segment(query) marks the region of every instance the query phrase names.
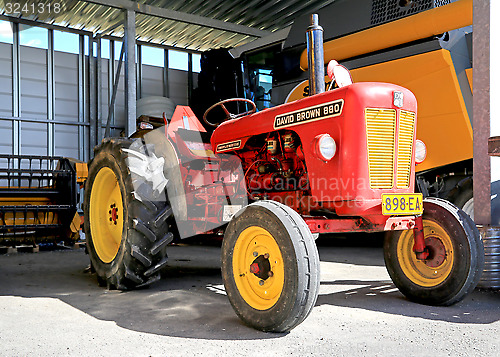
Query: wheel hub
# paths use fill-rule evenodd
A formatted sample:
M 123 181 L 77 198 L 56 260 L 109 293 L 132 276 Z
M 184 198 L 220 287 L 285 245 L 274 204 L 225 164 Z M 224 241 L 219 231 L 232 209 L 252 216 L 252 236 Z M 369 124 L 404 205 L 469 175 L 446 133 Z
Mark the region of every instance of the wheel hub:
M 118 208 L 116 207 L 116 203 L 114 203 L 110 205 L 109 216 L 109 221 L 111 222 L 115 225 L 117 225 L 118 215 Z
M 269 261 L 269 255 L 270 254 L 266 253 L 264 255 L 260 255 L 254 260 L 250 266 L 250 272 L 260 279 L 265 280 L 266 280 L 270 277 L 273 276 L 273 272 L 271 270 L 271 265 Z
M 444 245 L 440 239 L 436 237 L 429 237 L 425 239 L 426 250 L 428 253 L 428 257 L 423 261 L 427 266 L 435 268 L 443 264 L 446 258 L 446 249 Z

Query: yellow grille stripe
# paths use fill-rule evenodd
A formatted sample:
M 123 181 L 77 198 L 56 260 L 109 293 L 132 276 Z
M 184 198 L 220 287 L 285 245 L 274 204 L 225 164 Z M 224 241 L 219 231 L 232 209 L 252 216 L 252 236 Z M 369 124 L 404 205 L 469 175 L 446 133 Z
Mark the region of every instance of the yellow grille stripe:
M 381 189 L 392 188 L 394 184 L 394 162 L 395 140 L 396 118 L 396 111 L 392 109 L 382 109 L 366 108 L 365 113 L 367 140 L 369 175 L 370 188 L 375 189 Z
M 408 188 L 410 184 L 411 162 L 413 151 L 413 142 L 415 122 L 415 113 L 401 110 L 399 117 L 399 129 L 398 138 L 399 136 L 398 147 L 396 181 L 397 188 Z

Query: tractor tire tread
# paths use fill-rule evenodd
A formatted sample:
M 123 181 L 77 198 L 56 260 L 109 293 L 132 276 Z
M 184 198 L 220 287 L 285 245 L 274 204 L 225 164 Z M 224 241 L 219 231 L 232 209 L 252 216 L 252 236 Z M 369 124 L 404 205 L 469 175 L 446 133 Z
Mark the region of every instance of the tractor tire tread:
M 155 242 L 157 237 L 156 236 L 154 232 L 140 219 L 135 217 L 134 221 L 133 228 L 144 235 L 150 242 Z
M 131 256 L 138 260 L 142 265 L 148 268 L 150 267 L 152 263 L 152 259 L 151 259 L 141 252 L 141 250 L 138 246 L 134 245 L 132 245 L 131 248 Z
M 169 244 L 173 240 L 174 236 L 171 232 L 169 232 L 166 234 L 158 241 L 151 247 L 150 253 L 151 255 L 155 255 L 164 247 Z
M 166 257 L 163 259 L 154 266 L 144 272 L 144 276 L 148 277 L 152 275 L 160 270 L 167 265 L 168 261 L 168 260 Z
M 165 206 L 162 211 L 155 217 L 154 222 L 154 226 L 157 227 L 161 226 L 164 222 L 165 223 L 168 218 L 172 216 L 173 212 L 172 207 L 168 206 Z
M 140 277 L 127 267 L 125 267 L 125 272 L 124 277 L 132 281 L 137 284 L 142 284 L 144 281 Z
M 145 282 L 136 286 L 136 288 L 142 288 L 147 287 L 156 282 L 160 280 L 161 280 L 161 278 L 160 274 L 155 274 L 157 275 L 154 275 Z

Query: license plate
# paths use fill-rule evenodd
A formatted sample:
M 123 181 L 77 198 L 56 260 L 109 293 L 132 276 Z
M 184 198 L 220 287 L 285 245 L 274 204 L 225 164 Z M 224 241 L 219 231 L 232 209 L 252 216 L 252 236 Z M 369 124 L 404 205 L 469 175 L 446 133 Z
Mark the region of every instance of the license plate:
M 383 215 L 417 215 L 423 213 L 423 195 L 420 193 L 416 193 L 412 194 L 382 194 L 382 211 Z

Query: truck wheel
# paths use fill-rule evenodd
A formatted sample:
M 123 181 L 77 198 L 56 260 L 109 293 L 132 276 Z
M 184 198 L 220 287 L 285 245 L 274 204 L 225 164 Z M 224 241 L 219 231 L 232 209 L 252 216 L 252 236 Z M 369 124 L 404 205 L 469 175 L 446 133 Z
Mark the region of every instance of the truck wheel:
M 480 235 L 475 225 L 468 215 L 447 201 L 436 198 L 425 198 L 424 203 L 423 223 L 426 248 L 430 256 L 425 260 L 418 260 L 412 248 L 414 243 L 413 230 L 391 232 L 386 235 L 384 246 L 384 255 L 386 267 L 396 287 L 409 299 L 415 302 L 430 305 L 451 305 L 461 300 L 476 287 L 482 274 L 484 263 L 484 250 Z
M 262 331 L 283 332 L 289 331 L 302 322 L 310 313 L 317 299 L 320 281 L 319 272 L 319 256 L 311 232 L 301 217 L 290 208 L 274 201 L 259 201 L 240 210 L 227 226 L 222 247 L 222 275 L 225 288 L 231 304 L 239 317 L 248 325 Z
M 164 188 L 154 189 L 150 174 L 130 164 L 147 158 L 148 148 L 142 144 L 141 139 L 112 138 L 104 140 L 95 150 L 95 156 L 89 166 L 89 175 L 86 183 L 84 201 L 85 220 L 84 222 L 89 256 L 100 285 L 106 285 L 111 289 L 129 289 L 147 285 L 159 279 L 159 271 L 167 264 L 166 245 L 174 238 L 168 231 L 167 220 L 172 212 L 165 196 Z
M 472 183 L 472 178 L 469 183 L 466 187 L 462 189 L 452 201 L 456 206 L 460 208 L 466 213 L 474 220 L 474 203 Z M 499 217 L 500 211 L 500 181 L 495 181 L 491 183 L 491 203 L 492 217 Z M 498 218 L 496 222 L 491 222 L 492 225 L 499 225 Z
M 472 180 L 470 180 L 470 184 L 463 188 L 457 195 L 452 202 L 459 208 L 463 210 L 466 213 L 473 219 L 474 219 L 473 193 L 472 184 Z

